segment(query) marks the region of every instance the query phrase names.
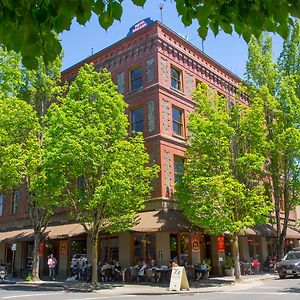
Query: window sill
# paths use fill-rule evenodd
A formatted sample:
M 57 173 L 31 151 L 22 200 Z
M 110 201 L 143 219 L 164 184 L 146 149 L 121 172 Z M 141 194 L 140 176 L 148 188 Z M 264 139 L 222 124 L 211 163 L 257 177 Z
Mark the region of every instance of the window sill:
M 177 89 L 171 86 L 170 88 L 171 90 L 176 92 L 184 96 L 185 95 L 183 91 Z
M 186 141 L 186 137 L 184 136 L 178 135 L 173 133 L 172 136 L 173 137 L 179 139 L 183 141 Z
M 138 89 L 129 91 L 127 94 L 128 95 L 133 94 L 142 90 L 143 90 L 143 86 Z

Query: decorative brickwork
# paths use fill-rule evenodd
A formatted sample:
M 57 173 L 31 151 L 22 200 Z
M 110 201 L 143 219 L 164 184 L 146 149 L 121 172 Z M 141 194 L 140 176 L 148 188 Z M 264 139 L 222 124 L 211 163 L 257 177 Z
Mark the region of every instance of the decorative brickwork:
M 117 74 L 117 78 L 118 92 L 122 94 L 126 93 L 125 92 L 125 76 L 124 72 L 120 72 L 122 73 Z
M 185 90 L 187 95 L 191 95 L 191 94 L 194 90 L 195 89 L 194 84 L 194 79 L 192 75 L 188 73 L 186 73 L 185 76 Z
M 154 100 L 151 100 L 147 102 L 147 109 L 148 125 L 148 131 L 151 132 L 155 131 L 155 104 Z
M 163 100 L 163 127 L 164 133 L 167 133 L 169 129 L 169 102 L 167 100 Z
M 161 58 L 161 76 L 163 81 L 168 82 L 169 76 L 168 61 L 163 58 Z
M 154 80 L 154 68 L 155 62 L 154 58 L 150 58 L 152 59 L 147 60 L 146 65 L 146 82 L 148 83 Z

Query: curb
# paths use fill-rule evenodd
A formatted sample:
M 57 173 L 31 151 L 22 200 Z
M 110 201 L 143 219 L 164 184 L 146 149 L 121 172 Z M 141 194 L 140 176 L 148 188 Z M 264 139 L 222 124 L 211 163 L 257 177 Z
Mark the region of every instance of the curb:
M 173 291 L 169 291 L 167 287 L 161 287 L 157 286 L 153 287 L 147 287 L 150 291 L 143 291 L 144 289 L 140 292 L 136 292 L 136 290 L 133 286 L 131 292 L 128 287 L 123 285 L 119 286 L 115 285 L 101 285 L 101 288 L 98 289 L 88 285 L 75 286 L 71 284 L 66 284 L 63 282 L 44 282 L 44 281 L 33 283 L 35 282 L 23 282 L 25 281 L 18 282 L 12 281 L 3 283 L 6 284 L 15 284 L 15 286 L 28 287 L 34 289 L 53 291 L 81 292 L 92 293 L 90 292 L 99 293 L 121 295 L 132 295 L 136 296 L 141 295 L 141 296 L 152 295 L 166 295 L 197 294 L 219 292 L 225 291 L 227 287 L 238 285 L 242 286 L 242 284 L 249 284 L 266 280 L 274 279 L 278 276 L 274 275 L 267 276 L 258 278 L 243 278 L 241 282 L 237 283 L 233 282 L 225 284 L 225 282 L 219 286 L 205 287 L 206 286 L 193 287 L 189 290 Z M 154 288 L 160 288 L 161 290 L 155 292 Z

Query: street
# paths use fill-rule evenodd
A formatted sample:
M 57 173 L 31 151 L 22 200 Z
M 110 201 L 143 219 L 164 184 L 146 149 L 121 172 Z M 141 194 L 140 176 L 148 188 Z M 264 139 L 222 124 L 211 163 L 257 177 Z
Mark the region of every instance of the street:
M 252 299 L 255 295 L 256 300 L 265 299 L 271 299 L 275 300 L 283 297 L 287 297 L 290 299 L 299 299 L 300 295 L 300 278 L 289 278 L 284 280 L 274 279 L 259 281 L 255 281 L 251 283 L 234 285 L 223 287 L 220 289 L 216 289 L 209 292 L 204 292 L 199 289 L 199 292 L 187 294 L 183 292 L 178 294 L 169 294 L 166 290 L 165 294 L 148 295 L 143 295 L 143 286 L 141 286 L 141 290 L 132 292 L 134 294 L 123 294 L 124 289 L 122 287 L 117 289 L 109 290 L 103 290 L 96 292 L 86 292 L 86 293 L 59 291 L 48 291 L 44 289 L 25 287 L 19 287 L 12 285 L 4 286 L 0 286 L 0 300 L 9 299 L 47 300 L 53 299 L 58 300 L 79 300 L 114 299 L 120 298 L 129 299 L 139 298 L 137 299 L 148 299 L 157 300 L 162 298 L 169 299 L 172 297 L 178 297 L 178 299 L 199 299 L 200 297 L 203 299 L 213 300 L 240 299 L 245 300 Z M 156 293 L 154 286 L 153 290 L 154 294 Z

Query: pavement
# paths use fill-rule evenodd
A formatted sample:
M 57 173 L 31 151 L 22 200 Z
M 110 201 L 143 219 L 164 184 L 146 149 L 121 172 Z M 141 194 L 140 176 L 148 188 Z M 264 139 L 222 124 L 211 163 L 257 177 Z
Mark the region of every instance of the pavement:
M 112 282 L 106 283 L 94 284 L 77 281 L 66 281 L 57 277 L 57 281 L 52 281 L 42 280 L 38 282 L 28 282 L 18 278 L 9 279 L 7 282 L 3 282 L 2 288 L 13 290 L 22 289 L 22 290 L 43 291 L 57 291 L 76 292 L 89 293 L 93 292 L 100 293 L 103 295 L 154 295 L 177 294 L 187 294 L 208 293 L 225 291 L 233 288 L 236 289 L 245 289 L 251 286 L 261 284 L 261 281 L 274 279 L 278 277 L 275 273 L 263 273 L 265 274 L 253 275 L 248 275 L 242 276 L 241 282 L 235 282 L 234 276 L 215 277 L 205 280 L 193 281 L 189 280 L 190 290 L 173 291 L 169 291 L 169 282 L 157 283 L 146 282 L 134 283 L 129 282 L 123 283 Z

